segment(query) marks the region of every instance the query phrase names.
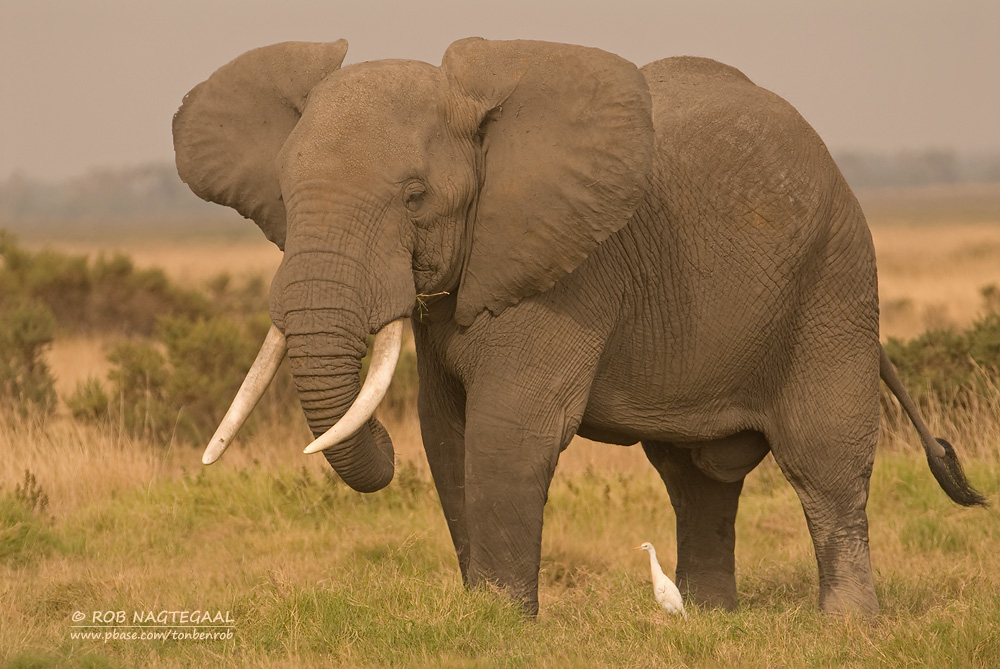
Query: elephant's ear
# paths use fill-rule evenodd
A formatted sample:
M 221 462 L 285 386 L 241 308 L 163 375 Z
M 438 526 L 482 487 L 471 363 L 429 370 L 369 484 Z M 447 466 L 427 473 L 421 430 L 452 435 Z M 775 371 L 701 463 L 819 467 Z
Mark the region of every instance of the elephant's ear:
M 644 78 L 633 64 L 613 54 L 592 48 L 533 41 L 489 41 L 473 38 L 453 43 L 443 58 L 442 69 L 473 101 L 482 121 L 483 171 L 471 251 L 459 289 L 456 314 L 459 324 L 468 325 L 484 307 L 495 314 L 526 296 L 548 289 L 578 266 L 596 246 L 627 223 L 644 195 L 654 152 L 650 97 Z
M 249 51 L 221 68 L 187 94 L 173 121 L 173 138 L 179 176 L 200 198 L 232 207 L 245 217 L 254 220 L 272 242 L 282 249 L 285 241 L 286 215 L 275 165 L 276 156 L 300 117 L 309 93 L 317 83 L 339 68 L 347 52 L 347 41 L 342 40 L 332 43 L 285 42 Z

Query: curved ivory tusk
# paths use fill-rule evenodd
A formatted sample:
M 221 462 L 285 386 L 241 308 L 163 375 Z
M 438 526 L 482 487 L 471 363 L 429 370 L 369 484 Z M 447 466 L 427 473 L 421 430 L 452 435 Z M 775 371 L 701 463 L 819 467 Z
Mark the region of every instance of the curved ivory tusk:
M 208 465 L 219 459 L 257 404 L 275 375 L 286 352 L 286 341 L 284 335 L 272 324 L 259 353 L 231 405 L 207 447 L 202 459 L 203 464 Z
M 356 399 L 341 419 L 307 447 L 304 452 L 308 454 L 315 453 L 334 446 L 353 434 L 369 420 L 388 390 L 400 353 L 402 342 L 403 319 L 385 325 L 375 336 L 368 373 Z

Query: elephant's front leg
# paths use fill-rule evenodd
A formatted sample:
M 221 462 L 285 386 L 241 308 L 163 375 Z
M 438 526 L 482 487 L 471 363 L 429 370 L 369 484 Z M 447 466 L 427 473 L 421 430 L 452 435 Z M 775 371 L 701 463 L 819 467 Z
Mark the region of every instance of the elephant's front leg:
M 466 477 L 465 500 L 470 544 L 469 581 L 470 586 L 492 584 L 522 603 L 530 615 L 538 612 L 538 576 L 540 564 L 543 511 L 551 481 L 560 451 L 568 444 L 583 413 L 582 401 L 569 399 L 564 395 L 532 398 L 532 383 L 522 386 L 510 386 L 511 393 L 485 392 L 477 398 L 470 394 L 466 432 Z
M 465 499 L 465 425 L 466 391 L 460 380 L 448 372 L 439 352 L 439 346 L 429 326 L 414 318 L 413 325 L 419 376 L 418 410 L 423 446 L 455 549 L 463 582 L 468 586 L 469 538 Z
M 421 381 L 418 402 L 422 439 L 426 455 L 456 552 L 463 582 L 469 584 L 469 536 L 466 515 L 465 482 L 465 392 L 457 381 L 444 374 L 436 360 L 421 355 L 418 348 Z
M 468 581 L 471 587 L 487 583 L 497 586 L 513 598 L 522 601 L 527 612 L 532 615 L 538 612 L 538 588 L 543 512 L 560 445 L 552 436 L 538 438 L 530 427 L 516 424 L 501 416 L 483 414 L 471 419 L 467 436 L 466 481 L 466 513 L 470 546 Z

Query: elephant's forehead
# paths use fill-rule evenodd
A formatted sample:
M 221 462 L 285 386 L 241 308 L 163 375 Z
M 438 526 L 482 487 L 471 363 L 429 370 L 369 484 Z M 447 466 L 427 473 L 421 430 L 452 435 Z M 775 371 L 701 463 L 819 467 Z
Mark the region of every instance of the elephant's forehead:
M 401 114 L 408 116 L 425 111 L 436 112 L 445 101 L 447 88 L 447 79 L 439 68 L 419 61 L 403 60 L 382 60 L 350 65 L 330 75 L 314 88 L 310 96 L 310 107 L 316 103 L 327 108 L 336 108 L 338 114 L 346 114 L 361 117 L 383 117 L 387 115 L 399 119 Z
M 389 181 L 406 178 L 426 170 L 429 146 L 439 142 L 447 133 L 441 125 L 447 123 L 448 89 L 447 79 L 439 69 L 426 63 L 399 60 L 395 61 L 377 61 L 350 66 L 329 76 L 311 91 L 302 119 L 293 132 L 282 161 L 286 168 L 302 177 L 321 171 L 339 170 L 359 178 L 367 178 L 373 170 Z

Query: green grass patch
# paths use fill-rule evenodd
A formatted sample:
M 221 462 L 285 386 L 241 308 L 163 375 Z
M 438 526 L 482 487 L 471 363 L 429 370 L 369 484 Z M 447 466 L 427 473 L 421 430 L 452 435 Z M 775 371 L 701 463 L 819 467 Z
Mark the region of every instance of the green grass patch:
M 10 494 L 0 495 L 0 563 L 15 567 L 36 563 L 41 560 L 61 545 L 59 537 L 51 526 L 51 522 Z
M 332 475 L 312 469 L 208 469 L 120 492 L 54 520 L 8 492 L 0 498 L 3 528 L 19 528 L 5 537 L 0 573 L 2 666 L 523 666 L 888 665 L 984 666 L 1000 655 L 1000 524 L 994 511 L 957 508 L 945 499 L 918 456 L 891 454 L 877 460 L 870 506 L 874 568 L 883 614 L 872 620 L 833 619 L 818 613 L 815 565 L 799 503 L 772 463 L 767 463 L 748 480 L 739 518 L 737 568 L 742 607 L 735 613 L 692 609 L 688 619 L 668 618 L 656 608 L 649 590 L 648 563 L 629 550 L 642 539 L 658 540 L 662 564 L 672 572 L 672 516 L 666 494 L 655 474 L 623 475 L 589 471 L 556 478 L 547 510 L 539 619 L 527 621 L 513 604 L 490 592 L 464 589 L 432 484 L 414 469 L 403 467 L 387 490 L 367 496 L 353 492 Z M 73 613 L 170 611 L 223 610 L 233 621 L 231 639 L 96 640 L 74 637 Z M 970 461 L 969 474 L 989 495 L 997 493 L 997 464 Z

